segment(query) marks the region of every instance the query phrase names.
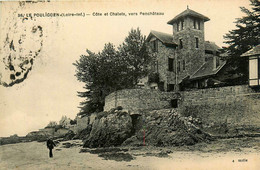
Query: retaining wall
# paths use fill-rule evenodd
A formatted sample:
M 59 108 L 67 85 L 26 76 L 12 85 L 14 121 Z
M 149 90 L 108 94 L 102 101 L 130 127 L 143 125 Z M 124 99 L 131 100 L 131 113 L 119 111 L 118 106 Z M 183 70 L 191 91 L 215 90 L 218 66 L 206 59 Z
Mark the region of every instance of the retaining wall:
M 178 98 L 178 94 L 177 94 L 173 92 L 162 92 L 158 90 L 150 89 L 124 89 L 126 90 L 122 90 L 112 93 L 106 97 L 104 111 L 109 111 L 109 110 L 118 106 L 122 106 L 124 109 L 132 111 L 143 110 L 154 110 L 167 108 L 171 108 L 171 100 Z
M 229 127 L 252 126 L 256 127 L 260 127 L 260 91 L 251 89 L 246 84 L 241 86 L 231 86 L 227 87 L 215 88 L 204 89 L 192 91 L 186 91 L 182 93 L 182 98 L 180 106 L 180 112 L 186 116 L 191 115 L 201 118 L 202 122 L 209 125 L 216 124 L 221 124 L 226 123 Z

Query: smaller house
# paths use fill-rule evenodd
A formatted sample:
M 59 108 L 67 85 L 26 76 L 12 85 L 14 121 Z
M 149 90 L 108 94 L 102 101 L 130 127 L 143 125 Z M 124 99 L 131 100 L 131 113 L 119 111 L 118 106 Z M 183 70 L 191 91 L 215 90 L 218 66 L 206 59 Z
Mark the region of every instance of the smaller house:
M 249 86 L 254 87 L 260 86 L 260 44 L 250 50 L 241 55 L 241 57 L 248 57 L 249 59 Z

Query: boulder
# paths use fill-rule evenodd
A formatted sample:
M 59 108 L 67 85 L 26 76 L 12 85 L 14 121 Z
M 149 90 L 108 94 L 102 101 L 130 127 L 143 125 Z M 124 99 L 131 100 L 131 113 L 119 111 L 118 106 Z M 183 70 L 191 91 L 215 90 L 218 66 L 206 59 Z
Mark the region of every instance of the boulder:
M 79 139 L 84 140 L 89 137 L 90 133 L 92 129 L 92 124 L 88 124 L 87 127 L 74 136 L 73 139 Z
M 129 114 L 120 110 L 116 111 L 118 112 L 102 112 L 97 116 L 92 125 L 92 128 L 90 133 L 84 141 L 84 147 L 94 148 L 97 147 L 101 147 L 116 146 L 120 145 L 128 138 L 132 136 L 133 130 L 132 120 Z

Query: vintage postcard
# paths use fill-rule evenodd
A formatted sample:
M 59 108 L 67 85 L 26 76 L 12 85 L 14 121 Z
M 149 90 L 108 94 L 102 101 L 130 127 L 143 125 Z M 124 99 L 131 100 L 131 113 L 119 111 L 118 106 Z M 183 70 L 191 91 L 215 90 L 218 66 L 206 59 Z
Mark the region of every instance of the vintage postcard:
M 260 70 L 260 51 L 259 18 L 260 4 L 259 0 L 128 0 L 80 0 L 76 1 L 50 0 L 7 1 L 0 1 L 0 165 L 1 169 L 260 169 Z

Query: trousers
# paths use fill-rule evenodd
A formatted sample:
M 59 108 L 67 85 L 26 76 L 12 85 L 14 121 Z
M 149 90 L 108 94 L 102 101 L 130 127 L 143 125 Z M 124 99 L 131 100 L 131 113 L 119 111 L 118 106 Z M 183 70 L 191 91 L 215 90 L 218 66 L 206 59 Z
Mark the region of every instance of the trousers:
M 49 148 L 49 157 L 53 157 L 52 148 Z

